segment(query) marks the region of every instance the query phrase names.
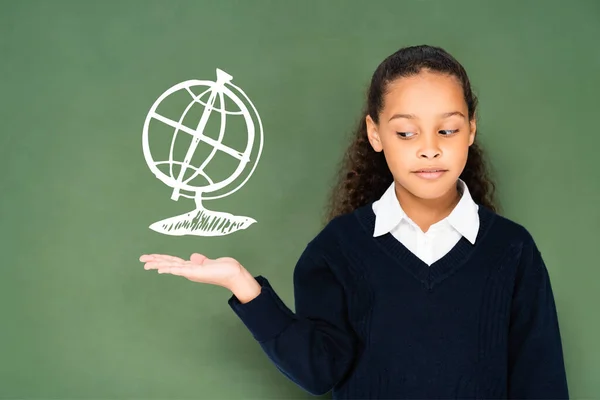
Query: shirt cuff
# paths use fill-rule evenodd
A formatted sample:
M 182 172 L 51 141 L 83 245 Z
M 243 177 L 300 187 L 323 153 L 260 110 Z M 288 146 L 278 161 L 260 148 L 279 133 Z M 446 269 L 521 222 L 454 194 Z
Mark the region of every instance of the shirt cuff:
M 232 309 L 250 331 L 255 339 L 260 342 L 265 342 L 275 337 L 288 327 L 294 321 L 295 316 L 291 310 L 286 306 L 275 292 L 267 279 L 260 275 L 254 277 L 261 287 L 261 291 L 258 296 L 246 303 L 241 303 L 234 294 L 229 298 L 228 303 Z

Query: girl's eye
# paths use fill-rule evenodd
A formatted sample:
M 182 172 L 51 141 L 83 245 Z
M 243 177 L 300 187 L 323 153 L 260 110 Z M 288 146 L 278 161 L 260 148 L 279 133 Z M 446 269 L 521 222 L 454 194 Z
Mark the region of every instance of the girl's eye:
M 412 137 L 416 133 L 412 132 L 396 132 L 399 137 L 406 139 Z M 459 131 L 458 129 L 454 130 L 441 130 L 438 132 L 443 133 L 443 136 L 448 136 L 455 133 Z
M 443 135 L 446 136 L 450 135 L 459 131 L 458 129 L 456 130 L 442 130 L 438 132 L 447 132 L 447 133 Z

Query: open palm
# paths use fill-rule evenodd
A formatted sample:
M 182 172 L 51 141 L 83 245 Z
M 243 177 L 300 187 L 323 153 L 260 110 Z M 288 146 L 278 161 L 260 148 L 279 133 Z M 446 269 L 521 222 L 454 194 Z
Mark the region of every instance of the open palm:
M 211 259 L 201 254 L 195 253 L 191 255 L 189 261 L 171 255 L 153 254 L 145 254 L 140 257 L 140 261 L 145 263 L 144 269 L 149 270 L 157 270 L 160 274 L 165 273 L 182 276 L 191 281 L 216 285 L 229 288 L 234 280 L 239 277 L 243 270 L 243 268 L 239 262 L 233 258 L 229 257 L 223 257 L 215 259 Z

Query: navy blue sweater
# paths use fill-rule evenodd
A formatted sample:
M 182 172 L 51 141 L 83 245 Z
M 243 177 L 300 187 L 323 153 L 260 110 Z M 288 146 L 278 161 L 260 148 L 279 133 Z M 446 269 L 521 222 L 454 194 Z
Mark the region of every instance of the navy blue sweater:
M 373 238 L 375 217 L 371 203 L 352 212 L 335 218 L 307 245 L 294 270 L 295 314 L 286 306 L 263 276 L 254 277 L 261 285 L 261 294 L 244 305 L 233 295 L 228 303 L 279 370 L 303 389 L 314 395 L 324 394 L 332 390 L 334 399 L 474 398 L 565 399 L 568 393 L 557 314 L 547 268 L 531 235 L 524 227 L 479 205 L 480 229 L 474 246 L 464 236 L 449 253 L 429 267 L 390 234 Z

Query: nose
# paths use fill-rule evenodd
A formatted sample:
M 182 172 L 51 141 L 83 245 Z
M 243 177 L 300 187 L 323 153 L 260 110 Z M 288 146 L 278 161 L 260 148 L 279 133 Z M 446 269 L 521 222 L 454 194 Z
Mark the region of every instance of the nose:
M 437 135 L 435 133 L 430 135 L 422 135 L 423 139 L 421 141 L 420 146 L 418 152 L 418 156 L 421 158 L 432 159 L 440 157 L 442 152 L 439 146 Z

